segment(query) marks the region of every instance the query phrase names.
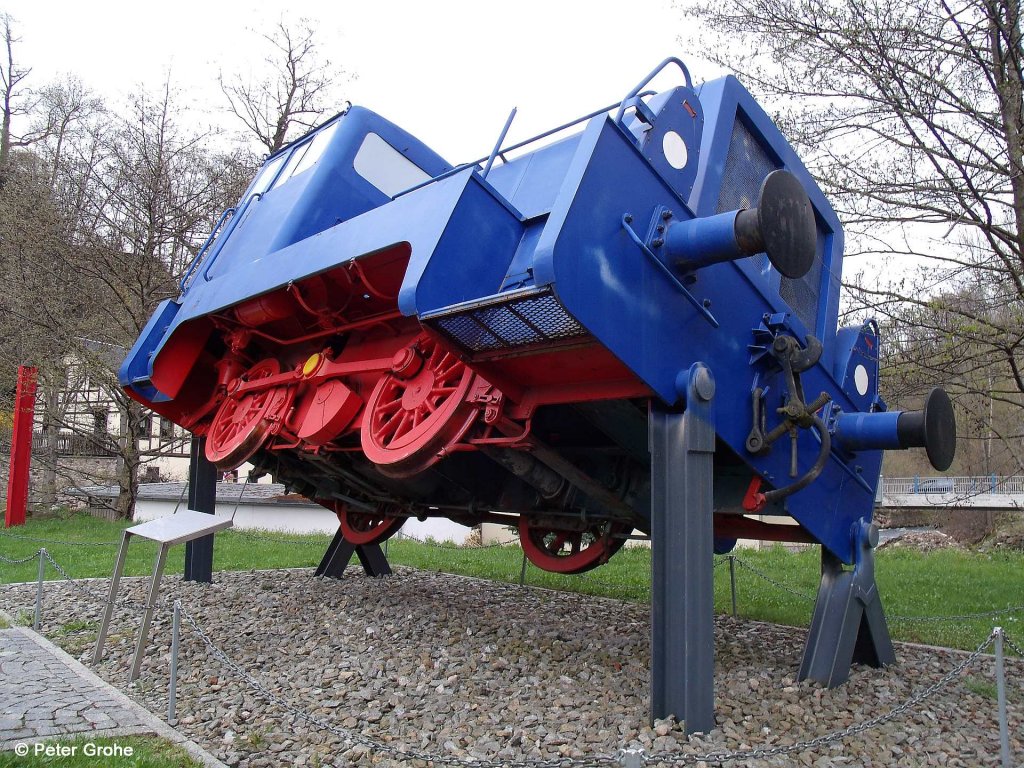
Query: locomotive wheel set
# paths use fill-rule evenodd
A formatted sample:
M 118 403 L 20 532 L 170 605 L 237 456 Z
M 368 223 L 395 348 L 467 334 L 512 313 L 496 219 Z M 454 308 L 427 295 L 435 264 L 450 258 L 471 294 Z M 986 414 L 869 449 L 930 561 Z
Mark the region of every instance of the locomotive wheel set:
M 161 303 L 121 368 L 120 379 L 130 396 L 205 439 L 207 458 L 225 471 L 245 463 L 337 513 L 341 543 L 371 548 L 395 534 L 409 517 L 442 516 L 470 526 L 489 521 L 517 528 L 525 555 L 539 568 L 571 575 L 607 563 L 636 528 L 652 536 L 654 715 L 684 714 L 692 730 L 710 724 L 710 554 L 729 550 L 740 537 L 822 544 L 822 583 L 801 675 L 837 685 L 854 659 L 881 665 L 894 659 L 874 582 L 872 509 L 884 450 L 923 446 L 936 468 L 947 469 L 953 458 L 955 427 L 950 399 L 935 389 L 920 412 L 890 412 L 878 392 L 878 328 L 873 322 L 837 327 L 844 235 L 835 213 L 788 143 L 748 92 L 731 76 L 694 88 L 684 64 L 668 58 L 617 104 L 510 147 L 503 131 L 490 157 L 454 167 L 406 132 L 365 108 L 352 107 L 267 159 L 237 207 L 226 212 L 183 278 L 180 297 Z M 657 95 L 643 89 L 660 71 L 675 67 L 684 83 Z

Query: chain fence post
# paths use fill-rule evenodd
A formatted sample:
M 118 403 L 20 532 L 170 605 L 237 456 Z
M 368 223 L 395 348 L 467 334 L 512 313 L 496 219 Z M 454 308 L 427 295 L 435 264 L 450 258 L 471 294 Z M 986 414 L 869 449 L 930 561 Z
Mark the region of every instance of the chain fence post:
M 525 579 L 527 567 L 527 556 L 524 549 L 522 557 L 522 562 L 520 575 L 519 580 L 520 587 L 525 584 Z
M 176 725 L 176 696 L 180 626 L 180 617 L 181 605 L 180 600 L 175 600 L 173 608 L 171 652 L 168 703 L 168 721 L 171 726 Z
M 731 552 L 728 556 L 729 562 L 730 581 L 731 593 L 731 600 L 732 616 L 737 618 L 737 597 L 736 590 L 735 567 L 735 556 Z
M 37 586 L 33 628 L 37 633 L 41 627 L 42 600 L 43 596 L 43 582 L 45 573 L 46 553 L 46 548 L 40 548 L 39 553 L 38 579 Z
M 1004 636 L 1002 627 L 996 626 L 993 631 L 995 639 L 995 663 L 998 709 L 1001 760 L 1003 768 L 1012 768 L 1009 745 L 1007 710 L 1005 686 L 1004 653 Z
M 645 762 L 644 750 L 641 748 L 626 748 L 621 751 L 619 761 L 622 768 L 644 768 Z

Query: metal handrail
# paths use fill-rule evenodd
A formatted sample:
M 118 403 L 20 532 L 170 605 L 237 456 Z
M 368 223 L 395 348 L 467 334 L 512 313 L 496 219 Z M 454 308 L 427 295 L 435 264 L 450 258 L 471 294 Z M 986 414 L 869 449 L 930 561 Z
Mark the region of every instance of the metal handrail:
M 959 496 L 970 496 L 982 494 L 1009 495 L 1024 494 L 1024 475 L 1001 476 L 995 475 L 985 476 L 961 476 L 957 477 L 939 476 L 883 478 L 882 485 L 882 494 L 893 495 L 926 495 L 945 494 Z
M 229 207 L 223 211 L 211 232 L 184 273 L 179 285 L 181 291 L 184 292 L 192 277 L 193 273 L 202 261 L 204 256 L 216 237 L 227 218 L 235 213 L 236 207 Z

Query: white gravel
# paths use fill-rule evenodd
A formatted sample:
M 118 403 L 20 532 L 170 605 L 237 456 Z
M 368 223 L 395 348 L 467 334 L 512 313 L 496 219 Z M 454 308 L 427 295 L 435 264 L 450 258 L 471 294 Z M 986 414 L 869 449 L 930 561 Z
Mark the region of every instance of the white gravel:
M 966 657 L 961 653 L 898 645 L 899 665 L 882 671 L 856 666 L 849 683 L 833 690 L 794 681 L 806 631 L 722 616 L 716 618 L 716 729 L 706 736 L 687 737 L 671 721 L 648 727 L 649 615 L 645 605 L 400 568 L 394 576 L 378 580 L 351 573 L 341 580 L 313 579 L 311 569 L 216 574 L 213 586 L 192 584 L 166 576 L 163 598 L 179 598 L 219 647 L 292 706 L 396 748 L 467 758 L 492 758 L 512 763 L 525 759 L 617 755 L 624 746 L 689 754 L 790 744 L 833 732 L 886 712 L 939 679 Z M 229 764 L 243 767 L 424 764 L 350 745 L 259 697 L 215 658 L 187 624 L 183 622 L 178 705 L 179 730 Z M 834 766 L 999 765 L 999 743 L 991 657 L 984 657 L 960 679 L 891 722 L 855 736 L 788 756 L 736 759 L 724 766 Z M 73 655 L 90 658 L 101 607 L 64 582 L 46 584 L 44 633 Z M 140 683 L 125 690 L 152 711 L 166 716 L 171 617 L 169 611 L 156 616 Z M 139 619 L 135 610 L 117 608 L 99 674 L 124 690 Z M 1009 660 L 1011 751 L 1024 762 L 1024 662 Z M 15 613 L 33 604 L 33 586 L 0 587 L 0 608 Z M 125 579 L 121 593 L 141 603 L 148 579 Z M 105 581 L 92 581 L 87 586 L 97 597 L 105 596 Z M 93 621 L 89 628 L 66 631 L 70 621 Z

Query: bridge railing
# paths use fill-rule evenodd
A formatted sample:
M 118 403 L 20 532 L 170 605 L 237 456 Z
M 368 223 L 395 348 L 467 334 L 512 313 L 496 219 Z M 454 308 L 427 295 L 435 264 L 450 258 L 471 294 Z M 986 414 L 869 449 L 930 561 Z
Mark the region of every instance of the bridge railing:
M 936 476 L 931 477 L 923 476 L 895 478 L 885 477 L 882 481 L 882 494 L 887 495 L 938 494 L 948 494 L 956 496 L 969 496 L 983 494 L 1016 495 L 1024 494 L 1024 475 L 1006 476 L 990 475 L 986 476 L 956 477 Z

